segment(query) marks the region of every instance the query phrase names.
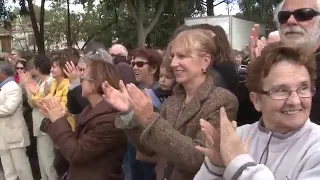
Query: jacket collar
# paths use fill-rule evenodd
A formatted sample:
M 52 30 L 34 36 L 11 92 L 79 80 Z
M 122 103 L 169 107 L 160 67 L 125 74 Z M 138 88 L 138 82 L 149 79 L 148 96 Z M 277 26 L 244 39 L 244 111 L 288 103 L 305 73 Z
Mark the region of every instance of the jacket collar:
M 103 100 L 99 103 L 93 108 L 90 103 L 89 103 L 83 111 L 79 116 L 79 117 L 82 117 L 77 119 L 78 120 L 77 123 L 79 125 L 83 125 L 87 123 L 90 120 L 98 117 L 109 113 L 116 112 L 116 110 L 108 103 L 104 100 Z
M 310 120 L 310 119 L 307 120 L 303 126 L 299 128 L 289 132 L 285 134 L 282 134 L 274 132 L 271 131 L 266 128 L 262 120 L 262 118 L 258 123 L 258 130 L 261 132 L 265 134 L 269 134 L 272 133 L 272 137 L 278 139 L 282 140 L 291 138 L 292 137 L 296 135 L 301 134 L 299 133 L 305 130 L 303 129 L 305 129 L 309 126 Z
M 207 76 L 204 82 L 199 87 L 197 92 L 194 97 L 193 97 L 189 103 L 184 105 L 184 103 L 186 96 L 185 91 L 182 85 L 179 84 L 174 87 L 173 92 L 173 96 L 171 97 L 171 101 L 174 106 L 168 108 L 168 115 L 171 116 L 167 118 L 174 118 L 175 122 L 174 126 L 178 129 L 182 128 L 200 111 L 202 103 L 206 100 L 213 90 L 215 86 L 214 84 L 213 77 L 211 76 Z
M 7 83 L 11 81 L 14 81 L 14 78 L 11 76 L 9 77 L 0 83 L 0 88 L 1 88 Z

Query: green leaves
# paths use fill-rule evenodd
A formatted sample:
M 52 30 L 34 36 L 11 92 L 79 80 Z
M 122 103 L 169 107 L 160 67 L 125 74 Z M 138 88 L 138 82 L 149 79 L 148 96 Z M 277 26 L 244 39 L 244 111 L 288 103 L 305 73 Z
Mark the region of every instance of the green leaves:
M 11 9 L 8 9 L 5 5 L 5 4 L 4 0 L 0 0 L 0 23 L 1 27 L 7 29 L 11 28 L 11 24 L 13 20 L 14 20 L 16 16 L 9 10 Z
M 275 8 L 277 4 L 281 2 L 281 0 L 238 0 L 239 6 L 241 13 L 241 14 L 236 15 L 239 17 L 248 20 L 261 23 L 266 25 L 266 29 L 269 31 L 276 29 L 276 27 L 273 22 L 273 11 Z

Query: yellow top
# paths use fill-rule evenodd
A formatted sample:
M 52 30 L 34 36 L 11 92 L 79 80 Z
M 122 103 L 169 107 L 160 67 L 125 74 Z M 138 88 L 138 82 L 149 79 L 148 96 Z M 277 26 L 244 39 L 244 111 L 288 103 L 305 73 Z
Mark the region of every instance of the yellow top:
M 58 84 L 56 80 L 54 79 L 50 87 L 50 90 L 49 94 L 44 98 L 48 98 L 53 97 L 59 99 L 62 106 L 62 107 L 66 109 L 67 97 L 67 96 L 69 89 L 68 89 L 70 84 L 68 79 L 64 78 L 62 82 Z M 67 119 L 73 131 L 75 130 L 75 118 L 71 115 L 67 117 Z M 40 98 L 41 98 L 41 94 L 39 92 L 32 97 L 32 100 L 36 100 Z

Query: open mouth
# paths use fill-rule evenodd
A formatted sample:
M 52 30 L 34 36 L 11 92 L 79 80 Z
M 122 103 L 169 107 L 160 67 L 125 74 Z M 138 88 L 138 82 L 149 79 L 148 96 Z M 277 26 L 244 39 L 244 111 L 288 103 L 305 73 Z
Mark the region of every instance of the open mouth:
M 174 73 L 176 74 L 180 74 L 184 71 L 180 70 L 175 70 Z
M 289 32 L 285 33 L 285 35 L 290 35 L 288 36 L 293 35 L 301 35 L 299 36 L 304 35 L 300 32 Z
M 282 113 L 288 115 L 292 115 L 296 114 L 301 111 L 303 110 L 288 110 L 286 111 L 281 111 Z

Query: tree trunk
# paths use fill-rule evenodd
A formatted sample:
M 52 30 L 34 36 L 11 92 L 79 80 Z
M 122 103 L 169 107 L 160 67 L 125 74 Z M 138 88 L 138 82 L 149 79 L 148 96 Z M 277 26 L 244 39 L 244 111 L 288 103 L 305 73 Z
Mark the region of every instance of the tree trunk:
M 68 48 L 72 48 L 72 44 L 73 42 L 71 40 L 71 31 L 70 16 L 70 4 L 69 0 L 67 0 L 67 44 Z
M 44 10 L 45 0 L 41 0 L 40 15 L 40 20 L 39 24 L 40 26 L 40 30 L 39 30 L 37 21 L 33 5 L 32 0 L 27 0 L 30 14 L 30 18 L 34 34 L 34 35 L 38 50 L 38 54 L 45 54 L 44 37 Z
M 214 16 L 214 4 L 213 6 L 214 0 L 207 0 L 207 16 Z
M 146 35 L 145 30 L 143 26 L 143 22 L 137 22 L 138 39 L 138 45 L 137 43 L 138 48 L 145 48 L 147 33 Z
M 127 0 L 127 3 L 129 11 L 131 15 L 134 19 L 136 23 L 138 36 L 138 41 L 137 46 L 140 48 L 145 48 L 146 40 L 147 35 L 149 34 L 155 25 L 158 21 L 160 16 L 164 9 L 165 4 L 166 0 L 158 0 L 156 6 L 156 11 L 150 22 L 147 26 L 148 27 L 144 27 L 144 21 L 147 16 L 145 10 L 144 4 L 144 0 L 135 1 L 137 2 L 135 4 L 133 0 Z

